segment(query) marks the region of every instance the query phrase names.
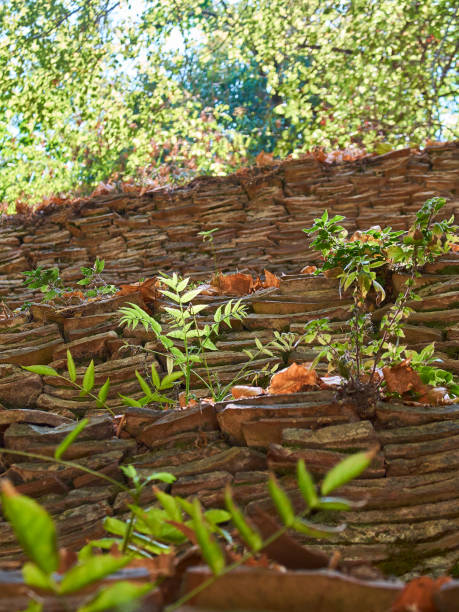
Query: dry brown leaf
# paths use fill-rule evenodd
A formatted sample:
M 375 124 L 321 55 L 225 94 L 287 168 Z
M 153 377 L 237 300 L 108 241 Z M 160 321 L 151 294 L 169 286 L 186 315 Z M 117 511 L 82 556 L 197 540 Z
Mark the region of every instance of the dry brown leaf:
M 272 165 L 274 162 L 273 154 L 262 151 L 257 155 L 256 159 L 256 163 L 257 167 L 260 167 Z
M 192 529 L 183 523 L 171 520 L 166 520 L 167 523 L 175 527 L 185 535 L 194 545 L 198 545 L 195 533 Z
M 261 553 L 256 557 L 250 557 L 241 563 L 242 565 L 248 567 L 261 567 L 266 569 L 268 568 L 281 570 L 284 566 L 273 563 L 265 553 Z M 243 558 L 243 554 L 232 549 L 227 546 L 225 550 L 226 556 L 228 561 L 232 563 L 239 563 Z
M 421 392 L 425 392 L 425 386 L 417 372 L 416 373 L 409 364 L 409 360 L 405 360 L 397 365 L 390 367 L 383 367 L 383 373 L 384 379 L 386 383 L 386 387 L 389 392 L 399 393 L 401 395 L 410 391 Z
M 433 599 L 434 594 L 442 585 L 451 580 L 451 578 L 446 576 L 440 577 L 435 580 L 428 576 L 422 576 L 407 583 L 403 590 L 392 606 L 391 612 L 437 612 L 437 608 Z
M 369 234 L 365 231 L 356 230 L 352 235 L 349 240 L 349 242 L 353 242 L 358 241 L 365 243 L 369 242 L 381 244 L 381 240 L 377 239 L 373 236 Z M 375 229 L 379 228 L 380 231 L 379 226 L 374 226 L 369 229 Z
M 247 295 L 253 290 L 254 282 L 252 276 L 248 274 L 238 273 L 225 275 L 219 275 L 213 278 L 211 284 L 218 289 L 221 294 Z
M 139 282 L 127 285 L 121 285 L 119 289 L 116 294 L 118 296 L 124 296 L 129 295 L 133 293 L 140 292 L 142 296 L 145 301 L 154 301 L 158 296 L 157 285 L 158 287 L 158 281 L 156 277 L 153 277 L 142 282 Z
M 84 293 L 78 290 L 74 290 L 76 291 L 67 292 L 62 294 L 62 297 L 66 299 L 69 299 L 75 297 L 79 299 L 84 300 L 85 298 Z
M 114 191 L 115 189 L 115 185 L 109 183 L 105 184 L 102 181 L 94 190 L 91 194 L 90 198 L 91 197 L 94 197 L 108 194 Z
M 210 287 L 204 285 L 205 290 L 202 291 L 202 294 L 213 295 L 217 292 L 221 294 L 246 295 L 263 288 L 275 287 L 279 287 L 280 283 L 280 279 L 274 274 L 265 269 L 264 271 L 265 277 L 265 282 L 258 277 L 255 281 L 250 274 L 237 273 L 225 275 L 219 274 L 212 279 Z M 207 291 L 207 287 L 209 287 L 209 291 Z
M 119 289 L 116 294 L 116 296 L 123 296 L 130 295 L 130 294 L 138 292 L 140 288 L 140 283 L 133 283 L 135 284 L 125 285 L 121 285 Z
M 354 232 L 348 242 L 353 242 L 358 241 L 362 243 L 370 243 L 382 245 L 382 241 L 367 233 L 369 231 L 362 231 L 358 230 Z M 375 226 L 369 229 L 375 229 L 379 226 Z
M 164 609 L 164 604 L 171 604 L 177 601 L 182 584 L 183 578 L 185 573 L 190 567 L 194 567 L 202 564 L 202 556 L 197 546 L 187 547 L 183 553 L 176 557 L 174 574 L 170 577 L 161 582 L 160 588 L 163 596 L 163 604 L 151 609 L 157 610 Z
M 251 292 L 255 292 L 264 288 L 265 288 L 265 286 L 263 282 L 261 281 L 260 277 L 256 277 L 258 278 L 254 281 L 251 291 Z
M 352 147 L 341 150 L 338 150 L 330 152 L 327 154 L 322 150 L 316 151 L 313 156 L 319 161 L 323 161 L 329 164 L 335 163 L 339 163 L 345 161 L 354 161 L 367 155 L 367 151 L 357 148 Z M 324 118 L 323 121 L 327 121 Z
M 312 155 L 317 161 L 324 162 L 327 160 L 327 155 L 323 149 L 318 149 L 314 151 L 313 150 Z
M 419 375 L 409 364 L 408 359 L 395 366 L 383 368 L 384 379 L 386 383 L 386 387 L 388 391 L 398 393 L 401 395 L 415 393 L 417 394 L 416 401 L 416 405 L 428 404 L 431 405 L 447 405 L 454 402 L 449 395 L 446 387 L 435 387 L 423 383 Z
M 156 277 L 152 277 L 154 278 L 148 279 L 141 284 L 140 288 L 141 294 L 145 302 L 157 300 L 158 295 L 157 287 L 158 285 L 158 281 Z
M 268 393 L 273 394 L 294 393 L 305 389 L 312 386 L 319 386 L 319 378 L 315 370 L 312 370 L 302 364 L 292 363 L 289 367 L 282 370 L 272 376 L 268 389 Z
M 181 392 L 180 394 L 179 392 L 179 405 L 181 409 L 184 409 L 193 407 L 198 405 L 198 403 L 196 400 L 192 399 L 189 400 L 187 404 L 186 400 L 186 396 L 185 392 Z
M 210 404 L 211 406 L 215 405 L 216 402 L 215 401 L 212 397 L 205 397 L 201 399 L 201 402 Z
M 454 403 L 454 400 L 450 397 L 448 393 L 448 389 L 444 387 L 433 387 L 426 385 L 426 391 L 420 395 L 418 399 L 421 404 L 440 405 L 448 405 Z
M 274 274 L 265 269 L 264 272 L 265 276 L 265 280 L 263 284 L 264 289 L 265 288 L 274 287 L 278 288 L 280 285 L 280 279 Z
M 123 193 L 134 193 L 139 194 L 142 188 L 140 185 L 135 185 L 131 183 L 125 182 L 121 184 L 121 189 Z
M 232 387 L 231 392 L 234 399 L 238 399 L 257 396 L 261 395 L 265 393 L 264 389 L 260 387 L 240 385 Z
M 314 265 L 308 265 L 304 267 L 303 267 L 300 272 L 302 274 L 313 274 L 317 271 L 317 267 Z

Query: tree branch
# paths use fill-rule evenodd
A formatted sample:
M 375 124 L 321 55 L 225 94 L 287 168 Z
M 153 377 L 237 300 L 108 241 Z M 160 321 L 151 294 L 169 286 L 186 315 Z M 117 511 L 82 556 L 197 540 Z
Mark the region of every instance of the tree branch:
M 301 49 L 302 49 L 306 48 L 316 50 L 320 50 L 324 47 L 321 45 L 305 43 L 303 43 L 297 46 Z M 331 47 L 332 51 L 348 55 L 354 55 L 354 51 L 350 49 L 341 48 L 337 47 Z
M 63 23 L 67 21 L 74 15 L 90 7 L 92 0 L 87 0 L 84 4 L 71 11 L 69 11 L 61 18 L 56 21 L 47 31 L 38 33 L 24 38 L 22 42 L 27 43 L 34 40 L 44 38 L 60 27 Z M 119 6 L 120 2 L 118 1 L 110 7 L 108 7 L 109 1 L 96 17 L 94 23 L 98 23 L 103 17 L 105 17 L 117 7 Z

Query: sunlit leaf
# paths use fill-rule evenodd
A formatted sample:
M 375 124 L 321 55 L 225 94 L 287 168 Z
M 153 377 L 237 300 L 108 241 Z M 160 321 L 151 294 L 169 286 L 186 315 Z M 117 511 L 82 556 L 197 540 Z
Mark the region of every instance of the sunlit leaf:
M 307 470 L 304 461 L 300 460 L 297 464 L 297 479 L 299 488 L 306 502 L 310 508 L 315 508 L 318 504 L 318 498 L 315 485 L 312 478 L 310 474 Z
M 151 367 L 151 375 L 153 384 L 158 390 L 160 387 L 160 379 L 158 373 L 156 369 L 155 363 L 152 362 Z
M 67 349 L 67 367 L 69 375 L 70 381 L 75 382 L 76 380 L 76 369 L 75 364 L 73 358 L 69 349 Z
M 135 370 L 135 375 L 142 389 L 142 390 L 147 397 L 149 397 L 152 395 L 152 391 L 149 386 L 148 384 L 138 371 L 139 370 Z
M 33 587 L 47 591 L 51 591 L 53 592 L 57 590 L 57 586 L 50 574 L 45 572 L 34 563 L 26 562 L 22 568 L 22 573 L 24 581 L 28 586 Z
M 86 604 L 78 608 L 77 612 L 100 612 L 112 609 L 119 609 L 141 598 L 154 588 L 152 584 L 145 584 L 141 585 L 125 581 L 121 581 L 103 588 Z
M 221 574 L 225 566 L 225 561 L 223 553 L 218 543 L 207 527 L 204 520 L 201 507 L 199 500 L 195 498 L 192 506 L 193 510 L 192 519 L 192 523 L 196 538 L 203 556 L 205 560 L 215 575 Z
M 28 558 L 46 575 L 56 571 L 59 563 L 57 545 L 56 531 L 53 521 L 45 509 L 32 499 L 18 493 L 8 481 L 4 480 L 2 484 L 2 491 L 1 495 L 3 514 L 10 524 L 20 544 Z
M 86 394 L 90 392 L 94 385 L 95 377 L 94 361 L 92 359 L 86 370 L 84 375 L 82 384 L 83 390 Z
M 326 496 L 335 489 L 343 485 L 362 474 L 372 462 L 378 451 L 376 447 L 369 451 L 356 453 L 344 459 L 330 470 L 326 475 L 321 486 L 321 494 Z
M 261 549 L 262 545 L 262 539 L 259 533 L 248 524 L 239 508 L 236 505 L 233 500 L 230 487 L 227 487 L 225 491 L 225 504 L 231 516 L 231 518 L 240 535 L 247 545 L 255 552 Z
M 268 482 L 268 490 L 276 508 L 283 522 L 287 527 L 292 525 L 295 517 L 291 502 L 288 496 L 282 488 L 277 482 L 276 478 L 272 475 L 271 475 Z
M 107 378 L 105 382 L 98 392 L 98 396 L 97 406 L 99 407 L 103 407 L 107 399 L 110 386 L 110 378 Z
M 110 575 L 126 566 L 131 557 L 115 557 L 111 555 L 96 555 L 78 563 L 74 566 L 64 575 L 60 584 L 60 594 L 66 594 L 73 593 Z
M 47 376 L 59 376 L 58 372 L 53 368 L 49 366 L 43 365 L 35 365 L 31 366 L 21 366 L 26 370 L 40 375 Z
M 121 394 L 119 394 L 124 404 L 128 406 L 133 407 L 141 408 L 142 404 L 137 400 L 131 397 L 125 396 Z
M 174 385 L 173 384 L 174 382 L 178 380 L 184 376 L 183 372 L 179 371 L 180 372 L 170 372 L 172 373 L 166 375 L 162 380 L 159 386 L 159 389 L 165 389 L 169 388 Z
M 159 501 L 166 511 L 170 519 L 178 522 L 182 522 L 182 514 L 180 506 L 176 500 L 173 496 L 166 493 L 157 488 L 154 488 L 155 494 Z

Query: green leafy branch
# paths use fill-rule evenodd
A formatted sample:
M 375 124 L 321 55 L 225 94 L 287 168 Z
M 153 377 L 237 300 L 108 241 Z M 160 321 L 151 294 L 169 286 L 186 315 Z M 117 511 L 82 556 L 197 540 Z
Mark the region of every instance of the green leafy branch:
M 39 289 L 43 295 L 43 301 L 66 301 L 66 294 L 74 294 L 71 287 L 65 287 L 58 268 L 54 267 L 46 270 L 42 266 L 38 266 L 35 270 L 27 271 L 23 273 L 26 278 L 22 284 L 31 289 Z M 99 297 L 105 295 L 113 295 L 118 290 L 114 285 L 106 283 L 102 276 L 105 265 L 105 261 L 96 257 L 95 261 L 92 267 L 80 267 L 83 277 L 77 284 L 86 288 L 83 296 L 87 298 Z
M 400 339 L 404 337 L 402 322 L 408 318 L 412 310 L 408 304 L 421 298 L 414 293 L 413 289 L 419 268 L 448 252 L 457 240 L 457 228 L 453 223 L 454 219 L 436 221 L 435 217 L 446 204 L 444 198 L 432 198 L 426 202 L 416 214 L 414 222 L 408 232 L 393 231 L 390 227 L 382 230 L 378 227 L 356 232 L 349 239 L 346 229 L 339 223 L 345 218 L 338 215 L 329 219 L 327 211 L 304 232 L 315 235 L 310 245 L 320 252 L 324 260 L 323 268 L 317 272 L 335 269 L 340 280 L 340 293 L 350 292 L 353 299 L 350 324 L 352 332 L 341 342 L 333 342 L 329 322 L 324 319 L 309 322 L 305 327 L 305 342 L 318 342 L 322 347 L 313 363 L 313 367 L 324 358 L 328 361 L 329 371 L 335 370 L 346 379 L 343 388 L 347 395 L 358 397 L 359 401 L 372 405 L 378 397 L 383 380 L 379 372 L 383 367 L 396 364 L 403 359 L 411 359 L 414 363 L 413 367 L 421 367 L 414 351 L 407 351 L 407 347 L 399 344 Z M 394 303 L 387 308 L 381 319 L 377 338 L 373 324 L 372 310 L 386 300 L 384 281 L 387 270 L 407 270 L 410 276 L 403 291 L 398 294 Z M 458 386 L 454 383 L 452 375 L 447 376 L 429 366 L 429 370 L 423 369 L 423 378 L 446 383 L 451 393 L 457 395 Z
M 207 308 L 207 304 L 192 304 L 193 300 L 200 294 L 201 288 L 188 289 L 189 278 L 182 279 L 175 273 L 170 277 L 166 275 L 159 276 L 159 281 L 168 288 L 159 290 L 174 306 L 164 306 L 168 319 L 168 331 L 164 331 L 161 323 L 138 306 L 132 303 L 128 306 L 120 309 L 122 324 L 133 330 L 141 323 L 147 331 L 152 331 L 163 347 L 165 352 L 158 352 L 158 354 L 170 359 L 174 366 L 177 366 L 183 375 L 185 383 L 185 394 L 187 401 L 191 396 L 191 375 L 196 376 L 204 385 L 215 399 L 219 399 L 235 381 L 240 379 L 241 371 L 229 385 L 222 387 L 210 370 L 205 352 L 218 350 L 214 340 L 221 332 L 222 324 L 231 329 L 232 320 L 241 320 L 247 316 L 247 310 L 240 300 L 235 301 L 231 300 L 219 306 L 214 313 L 212 322 L 201 321 L 198 316 Z M 204 377 L 197 371 L 197 366 L 202 366 L 205 371 Z M 242 370 L 246 373 L 247 363 Z
M 42 266 L 39 266 L 34 270 L 22 272 L 26 278 L 23 283 L 27 287 L 31 289 L 39 289 L 43 296 L 43 301 L 47 302 L 61 296 L 65 293 L 71 291 L 71 289 L 64 286 L 62 279 L 60 277 L 59 269 L 56 267 L 46 270 Z
M 175 478 L 167 473 L 155 473 L 142 480 L 133 466 L 126 466 L 123 470 L 134 486 L 133 491 L 114 481 L 121 489 L 129 491 L 135 501 L 130 506 L 131 514 L 126 524 L 109 516 L 105 522 L 106 530 L 123 539 L 109 538 L 92 541 L 79 552 L 77 563 L 57 579 L 59 558 L 55 524 L 45 509 L 33 500 L 18 493 L 8 481 L 3 481 L 1 498 L 4 515 L 12 527 L 21 546 L 29 559 L 23 569 L 24 580 L 28 586 L 52 593 L 60 597 L 74 593 L 104 578 L 126 566 L 134 556 L 147 557 L 170 552 L 169 544 L 176 544 L 192 538 L 214 575 L 167 608 L 168 612 L 175 610 L 218 578 L 245 563 L 290 529 L 312 537 L 326 537 L 341 532 L 345 526 L 332 527 L 311 522 L 306 517 L 319 510 L 346 511 L 362 506 L 362 502 L 354 502 L 338 497 L 330 497 L 330 493 L 361 474 L 370 464 L 378 449 L 347 457 L 328 472 L 318 490 L 303 461 L 297 464 L 297 484 L 307 507 L 302 512 L 295 513 L 289 497 L 273 474 L 269 479 L 268 490 L 283 526 L 265 540 L 235 504 L 230 486 L 225 490 L 225 503 L 227 510 L 203 510 L 197 497 L 190 501 L 155 488 L 155 494 L 160 506 L 143 511 L 138 504 L 143 487 L 155 480 L 171 483 Z M 134 601 L 149 592 L 155 585 L 133 585 L 125 580 L 100 589 L 80 606 L 77 612 L 95 612 L 109 609 L 115 605 Z M 246 551 L 238 561 L 228 564 L 224 550 L 215 535 L 223 536 L 228 545 L 234 545 L 231 534 L 221 524 L 232 523 L 239 540 L 244 543 Z M 117 543 L 122 553 L 121 557 L 110 554 L 94 555 L 94 548 L 110 549 Z M 61 454 L 77 436 L 72 431 L 56 450 L 55 455 Z M 36 458 L 41 456 L 20 451 L 8 451 L 2 451 Z M 38 600 L 31 603 L 33 610 L 40 612 L 43 608 Z M 42 457 L 43 460 L 72 465 L 57 458 Z M 104 474 L 93 473 L 108 481 Z
M 53 367 L 46 365 L 21 366 L 26 370 L 44 376 L 50 376 L 62 379 L 64 381 L 80 391 L 79 396 L 83 398 L 87 396 L 95 400 L 97 408 L 105 408 L 114 418 L 115 414 L 107 402 L 107 399 L 110 388 L 110 379 L 108 376 L 96 395 L 92 392 L 95 382 L 95 368 L 93 359 L 84 372 L 81 384 L 77 381 L 77 376 L 76 367 L 71 352 L 67 349 L 67 367 L 68 377 L 61 375 Z M 182 372 L 169 372 L 161 380 L 154 365 L 152 362 L 151 367 L 151 374 L 153 383 L 155 390 L 151 389 L 147 382 L 136 369 L 135 374 L 144 395 L 139 400 L 119 394 L 120 397 L 125 404 L 129 406 L 140 407 L 148 403 L 155 402 L 166 404 L 174 403 L 174 400 L 160 393 L 162 391 L 172 388 L 177 380 L 182 376 Z
M 169 494 L 156 488 L 155 493 L 160 506 L 145 510 L 130 505 L 131 510 L 136 516 L 135 523 L 130 519 L 128 523 L 109 517 L 104 521 L 105 528 L 114 535 L 124 537 L 129 529 L 133 552 L 140 557 L 148 557 L 152 554 L 168 554 L 164 546 L 177 545 L 189 539 L 198 546 L 204 560 L 212 571 L 213 576 L 166 608 L 167 612 L 175 610 L 215 581 L 219 577 L 230 572 L 258 554 L 290 529 L 313 538 L 326 538 L 342 532 L 345 528 L 344 524 L 336 526 L 321 525 L 306 518 L 318 511 L 347 511 L 361 507 L 366 501 L 353 502 L 344 498 L 329 496 L 333 491 L 360 475 L 370 464 L 378 449 L 354 454 L 339 463 L 327 473 L 318 490 L 303 461 L 297 463 L 297 485 L 307 506 L 301 512 L 295 513 L 291 500 L 274 475 L 270 476 L 268 483 L 269 494 L 283 526 L 265 539 L 235 503 L 231 487 L 225 488 L 225 510 L 210 509 L 204 512 L 198 499 L 189 500 Z M 217 539 L 218 535 L 222 536 L 227 546 L 236 547 L 233 536 L 242 543 L 245 550 L 236 562 L 228 563 L 225 551 Z M 234 533 L 230 534 L 227 527 L 223 528 L 222 523 L 232 523 Z M 116 540 L 108 539 L 104 546 L 110 547 Z
M 95 555 L 88 555 L 83 559 L 79 559 L 77 563 L 58 578 L 56 574 L 60 564 L 56 530 L 54 522 L 44 508 L 32 499 L 18 493 L 8 481 L 2 481 L 1 501 L 3 514 L 10 524 L 21 546 L 29 559 L 24 565 L 22 571 L 25 583 L 30 587 L 62 597 L 76 593 L 94 584 L 125 567 L 131 560 L 131 556 Z M 103 587 L 95 595 L 86 597 L 83 605 L 79 606 L 77 612 L 96 612 L 134 601 L 146 594 L 152 589 L 152 585 L 135 585 L 127 581 L 119 581 L 111 585 Z M 40 612 L 44 609 L 38 597 L 31 602 L 28 611 Z
M 85 292 L 86 297 L 97 297 L 105 295 L 111 295 L 116 293 L 117 289 L 114 285 L 106 283 L 102 276 L 105 265 L 105 261 L 96 257 L 94 264 L 91 268 L 81 267 L 81 271 L 83 274 L 83 278 L 76 283 L 87 288 Z

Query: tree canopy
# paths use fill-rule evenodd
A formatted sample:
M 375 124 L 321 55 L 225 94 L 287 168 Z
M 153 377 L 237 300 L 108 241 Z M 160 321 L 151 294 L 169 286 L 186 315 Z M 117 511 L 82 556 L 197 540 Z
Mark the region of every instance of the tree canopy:
M 454 110 L 458 41 L 457 3 L 453 0 L 139 0 L 0 0 L 0 201 L 11 203 L 19 199 L 35 199 L 80 187 L 89 189 L 103 179 L 133 175 L 148 180 L 165 171 L 177 179 L 199 172 L 224 172 L 246 162 L 262 150 L 278 156 L 300 153 L 318 147 L 363 146 L 373 150 L 425 143 L 426 139 L 457 137 L 457 126 L 447 125 L 443 117 Z

